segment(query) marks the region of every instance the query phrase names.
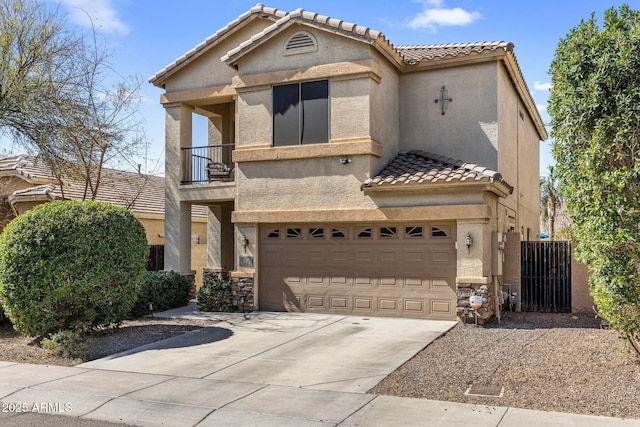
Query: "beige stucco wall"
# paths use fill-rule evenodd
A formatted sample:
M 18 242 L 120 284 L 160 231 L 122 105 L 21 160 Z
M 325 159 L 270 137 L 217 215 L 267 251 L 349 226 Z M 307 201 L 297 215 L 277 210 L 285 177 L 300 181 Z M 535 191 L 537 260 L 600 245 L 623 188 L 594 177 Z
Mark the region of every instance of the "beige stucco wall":
M 400 132 L 401 150 L 422 150 L 495 169 L 497 168 L 497 150 L 498 146 L 497 121 L 496 62 L 479 64 L 403 74 L 400 78 Z M 446 87 L 449 96 L 453 101 L 449 103 L 445 115 L 441 115 L 440 104 L 433 102 L 439 97 L 442 85 Z
M 149 245 L 164 245 L 164 216 L 160 215 L 150 214 L 140 214 L 134 212 L 134 214 L 139 220 L 142 224 L 145 229 L 146 233 L 147 240 Z
M 539 237 L 540 207 L 539 184 L 539 150 L 540 138 L 531 118 L 517 96 L 510 79 L 501 65 L 498 69 L 499 119 L 499 146 L 498 169 L 506 180 L 514 187 L 513 193 L 502 202 L 505 206 L 515 211 L 516 215 L 515 231 L 520 232 L 523 240 L 527 240 L 527 229 L 530 230 L 531 239 L 536 241 Z
M 373 160 L 371 175 L 374 176 L 395 157 L 400 150 L 400 125 L 401 105 L 405 100 L 401 100 L 400 87 L 400 76 L 397 70 L 383 58 L 378 55 L 371 49 L 374 60 L 380 65 L 381 77 L 379 82 L 369 79 L 370 101 L 370 134 L 372 139 L 381 143 L 383 150 L 381 157 Z
M 248 162 L 239 164 L 237 173 L 238 193 L 236 210 L 304 210 L 323 209 L 329 207 L 336 209 L 375 208 L 375 203 L 360 190 L 360 186 L 369 173 L 370 163 L 367 156 L 351 156 L 351 163 L 342 164 L 337 157 L 326 157 L 292 160 L 286 160 L 263 162 Z
M 306 68 L 319 65 L 362 60 L 370 57 L 369 49 L 367 44 L 345 37 L 328 32 L 311 28 L 303 25 L 294 24 L 271 38 L 249 53 L 242 57 L 238 64 L 238 74 L 241 76 L 245 75 L 281 71 L 279 70 Z M 302 54 L 284 55 L 284 47 L 288 38 L 296 32 L 301 30 L 305 31 L 313 35 L 317 42 L 318 51 Z M 255 34 L 247 32 L 249 36 Z
M 571 311 L 575 313 L 589 313 L 594 314 L 595 304 L 593 297 L 590 293 L 589 276 L 588 266 L 579 262 L 572 255 L 571 266 Z

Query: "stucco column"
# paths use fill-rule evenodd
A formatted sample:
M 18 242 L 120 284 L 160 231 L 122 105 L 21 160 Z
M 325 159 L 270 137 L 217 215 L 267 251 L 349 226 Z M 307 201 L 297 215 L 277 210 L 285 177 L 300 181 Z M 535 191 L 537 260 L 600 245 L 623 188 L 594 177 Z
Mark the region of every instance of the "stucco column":
M 477 313 L 482 320 L 489 318 L 493 313 L 493 284 L 491 272 L 492 264 L 492 232 L 489 220 L 485 219 L 477 220 L 460 220 L 457 224 L 457 271 L 456 286 L 458 315 L 462 317 L 466 316 L 472 318 L 475 314 L 469 307 L 469 298 L 473 295 L 483 296 L 484 303 L 482 308 Z M 469 238 L 472 243 L 468 247 Z
M 258 229 L 257 224 L 236 224 L 235 242 L 236 252 L 236 269 L 231 275 L 233 281 L 234 305 L 242 308 L 252 310 L 258 308 L 258 290 L 256 274 L 258 239 Z
M 187 147 L 191 145 L 191 108 L 178 104 L 167 104 L 165 108 L 165 210 L 165 270 L 173 270 L 182 274 L 192 274 L 191 267 L 191 205 L 181 201 L 180 190 L 182 175 L 181 147 Z
M 210 211 L 208 217 L 208 268 L 215 270 L 228 272 L 234 269 L 234 229 L 231 220 L 231 214 L 233 210 L 233 202 L 223 203 L 209 206 Z

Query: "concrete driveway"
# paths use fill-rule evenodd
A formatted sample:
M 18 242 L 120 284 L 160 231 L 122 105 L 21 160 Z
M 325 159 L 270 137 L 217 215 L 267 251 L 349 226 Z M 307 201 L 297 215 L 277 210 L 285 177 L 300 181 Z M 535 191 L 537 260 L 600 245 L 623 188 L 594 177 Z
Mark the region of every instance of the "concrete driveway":
M 83 368 L 120 371 L 206 379 L 240 383 L 264 384 L 346 392 L 364 393 L 427 345 L 455 325 L 454 321 L 430 321 L 409 319 L 343 316 L 322 314 L 278 313 L 261 312 L 256 314 L 212 314 L 208 315 L 221 321 L 216 325 L 113 356 L 79 365 Z M 189 315 L 189 311 L 179 310 L 173 315 L 184 317 Z M 203 314 L 194 314 L 201 318 Z
M 116 425 L 199 427 L 239 426 L 280 427 L 324 427 L 389 426 L 418 427 L 433 425 L 451 427 L 465 425 L 481 427 L 597 426 L 640 427 L 640 421 L 485 406 L 367 394 L 366 390 L 456 323 L 419 320 L 309 314 L 270 313 L 219 315 L 193 312 L 193 307 L 162 314 L 180 317 L 212 317 L 221 321 L 217 325 L 127 352 L 74 367 L 48 366 L 0 362 L 0 426 L 46 425 L 62 427 Z

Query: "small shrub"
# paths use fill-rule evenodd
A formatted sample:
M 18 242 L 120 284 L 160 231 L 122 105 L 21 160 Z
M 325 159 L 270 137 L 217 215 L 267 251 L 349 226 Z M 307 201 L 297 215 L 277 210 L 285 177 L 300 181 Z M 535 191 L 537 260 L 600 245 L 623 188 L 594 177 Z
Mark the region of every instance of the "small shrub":
M 198 297 L 198 307 L 200 311 L 213 312 L 234 312 L 232 293 L 232 279 L 224 279 L 214 278 L 205 280 L 197 295 Z
M 140 317 L 150 313 L 149 306 L 149 302 L 152 302 L 154 312 L 164 311 L 184 306 L 188 304 L 192 283 L 184 277 L 179 274 L 172 271 L 152 271 L 144 274 L 136 303 L 131 313 L 132 318 Z
M 80 331 L 117 325 L 129 315 L 138 295 L 140 282 L 145 271 L 148 250 L 145 229 L 131 212 L 107 203 L 95 202 L 54 201 L 37 207 L 19 216 L 9 223 L 0 236 L 0 303 L 17 331 L 29 336 L 42 337 L 64 330 Z
M 64 330 L 52 334 L 47 338 L 42 338 L 40 345 L 47 353 L 53 356 L 58 356 L 73 359 L 77 359 L 86 360 L 90 359 L 89 354 L 91 353 L 94 340 L 90 337 L 83 336 L 76 331 Z

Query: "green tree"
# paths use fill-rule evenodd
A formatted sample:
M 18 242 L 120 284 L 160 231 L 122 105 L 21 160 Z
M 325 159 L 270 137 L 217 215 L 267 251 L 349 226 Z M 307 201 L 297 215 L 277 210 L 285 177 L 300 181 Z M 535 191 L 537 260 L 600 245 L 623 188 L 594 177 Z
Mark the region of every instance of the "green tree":
M 540 178 L 541 206 L 541 212 L 542 222 L 548 225 L 550 239 L 553 240 L 556 236 L 555 224 L 557 216 L 557 211 L 562 202 L 562 199 L 559 188 L 558 181 L 554 166 L 549 166 L 549 176 Z
M 84 199 L 95 200 L 101 183 L 103 167 L 108 164 L 128 164 L 133 167 L 136 162 L 132 160 L 143 153 L 147 143 L 143 130 L 143 122 L 136 113 L 140 97 L 141 80 L 137 78 L 123 78 L 111 67 L 107 48 L 99 41 L 95 29 L 83 32 L 67 24 L 63 14 L 57 9 L 48 7 L 51 3 L 41 0 L 8 0 L 0 3 L 0 132 L 10 133 L 21 148 L 42 158 L 60 181 L 66 179 L 85 182 Z
M 572 219 L 577 258 L 590 266 L 591 288 L 599 314 L 626 338 L 640 356 L 640 98 L 640 12 L 623 5 L 619 9 L 611 8 L 606 11 L 602 28 L 597 25 L 595 14 L 575 27 L 559 42 L 550 70 L 552 86 L 548 108 L 552 121 L 553 150 L 562 194 Z

